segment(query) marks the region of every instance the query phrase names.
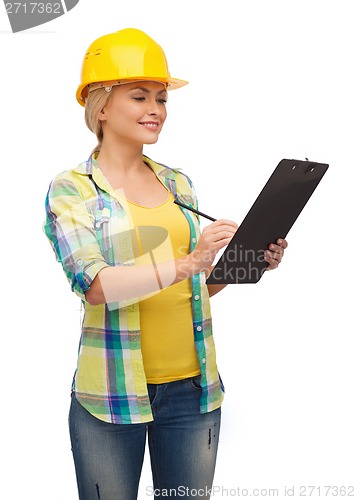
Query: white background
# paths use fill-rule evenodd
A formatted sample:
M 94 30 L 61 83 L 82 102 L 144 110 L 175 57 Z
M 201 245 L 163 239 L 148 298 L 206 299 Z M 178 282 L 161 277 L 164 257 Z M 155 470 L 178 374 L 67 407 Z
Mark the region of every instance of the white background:
M 201 210 L 215 217 L 241 221 L 276 165 L 283 158 L 309 159 L 330 164 L 330 168 L 288 236 L 289 246 L 280 269 L 266 274 L 258 285 L 232 285 L 211 299 L 219 367 L 226 387 L 214 498 L 251 494 L 253 488 L 277 488 L 282 499 L 285 486 L 295 488 L 294 495 L 299 496 L 301 485 L 321 486 L 310 497 L 324 497 L 324 485 L 353 486 L 356 495 L 355 327 L 353 313 L 355 275 L 354 196 L 356 90 L 355 61 L 356 32 L 352 1 L 301 0 L 239 1 L 181 0 L 177 2 L 150 1 L 82 0 L 72 11 L 50 23 L 13 35 L 3 9 L 0 16 L 1 64 L 1 212 L 2 216 L 1 259 L 2 306 L 1 335 L 1 453 L 3 458 L 1 492 L 3 499 L 76 500 L 77 494 L 67 426 L 70 386 L 75 366 L 80 327 L 80 301 L 71 291 L 42 231 L 44 201 L 49 182 L 56 174 L 86 160 L 96 141 L 84 124 L 83 109 L 74 101 L 81 63 L 88 46 L 96 37 L 127 27 L 141 28 L 164 47 L 173 77 L 190 80 L 190 85 L 169 94 L 168 119 L 158 143 L 144 151 L 153 159 L 184 170 L 194 182 Z M 144 464 L 139 499 L 146 499 L 146 487 L 151 485 L 148 456 Z

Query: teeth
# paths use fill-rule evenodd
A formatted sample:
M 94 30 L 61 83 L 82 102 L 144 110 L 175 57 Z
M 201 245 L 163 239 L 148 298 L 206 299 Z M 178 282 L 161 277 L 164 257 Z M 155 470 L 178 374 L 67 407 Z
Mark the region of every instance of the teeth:
M 158 124 L 154 123 L 140 123 L 143 125 L 150 128 L 157 128 L 158 126 Z

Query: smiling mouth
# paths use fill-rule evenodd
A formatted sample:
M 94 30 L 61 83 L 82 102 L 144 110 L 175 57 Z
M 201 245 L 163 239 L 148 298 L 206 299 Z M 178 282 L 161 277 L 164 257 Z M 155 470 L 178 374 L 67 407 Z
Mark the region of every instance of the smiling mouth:
M 153 130 L 157 130 L 159 126 L 159 123 L 157 122 L 139 122 L 140 125 L 142 125 L 147 128 Z

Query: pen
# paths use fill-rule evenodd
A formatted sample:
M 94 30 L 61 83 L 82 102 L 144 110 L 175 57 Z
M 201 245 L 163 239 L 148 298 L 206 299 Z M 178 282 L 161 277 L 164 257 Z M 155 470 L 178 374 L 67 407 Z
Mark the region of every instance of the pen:
M 174 203 L 181 206 L 182 207 L 208 219 L 212 221 L 216 221 L 217 219 L 210 217 L 210 216 L 203 213 L 193 208 L 183 204 L 182 203 L 177 201 L 178 200 L 174 200 Z

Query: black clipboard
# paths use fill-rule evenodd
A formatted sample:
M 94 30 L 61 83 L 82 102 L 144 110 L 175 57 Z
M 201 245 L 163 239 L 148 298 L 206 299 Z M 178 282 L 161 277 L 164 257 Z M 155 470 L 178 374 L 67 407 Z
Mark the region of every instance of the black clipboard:
M 264 260 L 264 252 L 270 243 L 274 242 L 279 238 L 285 238 L 291 228 L 324 175 L 329 166 L 328 164 L 290 159 L 283 159 L 279 163 L 259 195 L 206 281 L 207 284 L 231 284 L 258 283 L 269 264 Z

